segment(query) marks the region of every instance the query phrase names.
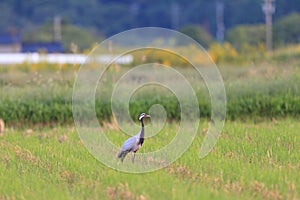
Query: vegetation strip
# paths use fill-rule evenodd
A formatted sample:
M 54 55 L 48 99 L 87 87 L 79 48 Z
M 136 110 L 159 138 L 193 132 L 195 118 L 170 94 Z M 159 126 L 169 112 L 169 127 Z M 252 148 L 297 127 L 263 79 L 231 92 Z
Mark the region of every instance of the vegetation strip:
M 192 199 L 218 199 L 226 197 L 230 199 L 297 199 L 299 188 L 299 146 L 299 123 L 293 119 L 264 122 L 254 124 L 228 121 L 219 141 L 212 152 L 204 159 L 198 159 L 199 147 L 207 129 L 207 123 L 200 124 L 200 130 L 195 140 L 188 150 L 179 160 L 162 170 L 145 174 L 128 174 L 109 169 L 100 163 L 89 154 L 80 141 L 73 126 L 51 128 L 15 129 L 9 128 L 0 135 L 0 196 L 4 198 L 41 198 L 46 196 L 55 198 L 90 198 L 113 199 L 164 199 L 169 196 L 176 200 L 188 195 Z M 169 127 L 156 137 L 147 139 L 144 146 L 143 151 L 149 151 L 160 148 L 161 140 L 168 140 L 177 126 L 169 126 Z M 120 131 L 107 128 L 107 134 L 112 142 L 121 145 L 122 139 Z

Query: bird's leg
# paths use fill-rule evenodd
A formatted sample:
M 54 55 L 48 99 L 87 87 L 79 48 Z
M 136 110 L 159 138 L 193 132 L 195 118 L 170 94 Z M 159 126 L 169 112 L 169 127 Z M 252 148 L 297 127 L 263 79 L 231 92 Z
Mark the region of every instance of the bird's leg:
M 135 155 L 135 153 L 133 153 L 132 163 L 134 163 Z

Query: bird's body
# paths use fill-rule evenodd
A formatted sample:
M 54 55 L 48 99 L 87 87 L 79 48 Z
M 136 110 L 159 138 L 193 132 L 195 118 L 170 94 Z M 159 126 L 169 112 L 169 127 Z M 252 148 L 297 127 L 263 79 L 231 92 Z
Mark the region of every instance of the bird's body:
M 142 127 L 140 132 L 136 135 L 126 140 L 123 145 L 120 152 L 119 151 L 118 157 L 123 161 L 125 157 L 129 152 L 133 152 L 134 153 L 133 157 L 132 162 L 134 162 L 135 154 L 141 147 L 144 141 L 144 125 L 143 120 L 145 117 L 149 117 L 151 116 L 144 113 L 142 113 L 139 118 L 139 119 L 141 122 Z
M 125 157 L 127 153 L 132 152 L 137 152 L 141 147 L 143 142 L 139 142 L 140 138 L 140 133 L 126 140 L 123 145 L 119 154 L 118 155 L 119 158 L 122 158 L 123 155 Z

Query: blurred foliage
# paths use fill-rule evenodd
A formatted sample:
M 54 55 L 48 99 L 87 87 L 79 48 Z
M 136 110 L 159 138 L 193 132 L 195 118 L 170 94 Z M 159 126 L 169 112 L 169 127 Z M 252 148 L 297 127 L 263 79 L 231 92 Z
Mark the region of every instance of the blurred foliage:
M 267 53 L 264 44 L 261 43 L 256 45 L 250 45 L 246 43 L 245 43 L 238 48 L 236 48 L 229 43 L 230 42 L 226 42 L 223 44 L 217 43 L 213 43 L 210 47 L 208 51 L 209 54 L 212 58 L 215 63 L 220 64 L 236 64 L 240 65 L 240 66 L 248 63 L 259 62 L 264 61 L 262 60 L 266 58 Z
M 300 66 L 300 44 L 296 45 L 291 45 L 284 47 L 282 47 L 273 51 L 271 58 L 273 62 L 281 63 L 287 65 L 291 65 Z
M 240 25 L 235 27 L 231 29 L 226 32 L 226 40 L 230 42 L 234 47 L 240 50 L 244 48 L 243 47 L 248 45 L 253 46 L 257 46 L 260 44 L 265 42 L 265 27 L 262 23 L 258 25 Z
M 230 45 L 232 44 L 225 42 L 227 43 L 222 44 L 218 43 L 215 43 L 211 45 L 209 50 L 209 54 L 212 58 L 215 63 L 228 63 L 237 62 L 238 60 L 238 52 Z
M 226 30 L 241 24 L 245 24 L 264 23 L 264 14 L 261 8 L 263 0 L 245 0 L 241 1 L 223 0 L 214 0 L 210 1 L 204 0 L 191 1 L 187 2 L 183 0 L 170 0 L 166 1 L 154 0 L 150 1 L 140 0 L 91 0 L 87 1 L 73 0 L 67 0 L 61 1 L 57 0 L 47 1 L 29 0 L 25 1 L 21 0 L 2 0 L 0 5 L 1 13 L 0 12 L 1 19 L 6 19 L 0 21 L 0 31 L 6 31 L 8 27 L 15 27 L 23 29 L 31 25 L 40 25 L 47 21 L 51 20 L 54 16 L 59 15 L 66 20 L 81 27 L 93 27 L 106 36 L 110 36 L 130 28 L 149 26 L 154 26 L 177 29 L 185 26 L 189 24 L 196 24 L 203 27 L 213 35 L 216 31 L 216 2 L 224 2 L 224 17 Z M 300 3 L 296 0 L 276 0 L 276 11 L 274 15 L 275 20 L 294 11 L 300 11 Z M 174 6 L 178 8 L 178 13 L 174 10 Z
M 227 119 L 243 119 L 293 117 L 299 117 L 300 111 L 300 91 L 298 86 L 300 85 L 299 67 L 300 53 L 299 46 L 295 46 L 281 51 L 275 51 L 273 56 L 278 68 L 264 63 L 259 67 L 220 67 L 226 89 L 227 101 Z M 32 65 L 24 63 L 23 65 L 16 66 L 12 68 L 1 68 L 0 79 L 0 116 L 9 124 L 21 124 L 24 126 L 31 124 L 73 123 L 72 102 L 72 98 L 73 84 L 75 80 L 77 71 L 79 66 L 65 65 L 61 65 L 55 66 L 42 63 Z M 135 98 L 130 99 L 129 111 L 134 120 L 138 114 L 147 110 L 154 104 L 161 104 L 165 109 L 170 120 L 180 120 L 180 106 L 175 96 L 156 89 L 157 90 L 145 91 Z M 201 113 L 201 117 L 210 118 L 211 106 L 208 92 L 205 88 L 205 83 L 192 82 L 195 78 L 195 74 L 192 68 L 184 67 L 186 68 L 178 68 L 183 75 L 189 77 L 188 79 L 197 88 L 195 91 L 199 101 L 199 106 Z M 106 89 L 110 90 L 115 85 L 106 83 L 105 91 L 100 93 L 97 91 L 95 103 L 97 116 L 100 122 L 112 120 L 111 103 L 111 96 L 106 94 Z M 86 102 L 76 102 L 83 106 L 79 113 L 85 119 L 85 113 L 90 111 L 89 109 L 95 107 L 92 105 L 86 105 Z M 108 70 L 107 72 L 106 81 L 114 81 L 118 77 L 116 71 Z M 282 64 L 287 62 L 283 60 L 288 59 L 290 63 L 292 59 L 298 59 L 298 63 L 295 67 L 285 66 Z M 228 48 L 224 52 L 229 51 L 233 51 L 228 43 L 223 46 L 217 46 L 214 48 Z M 124 107 L 124 102 L 120 101 L 120 104 L 114 105 L 121 109 Z M 285 52 L 296 52 L 288 57 Z M 130 68 L 125 67 L 118 70 L 125 70 L 123 73 Z M 189 105 L 189 98 L 184 102 Z M 136 81 L 137 77 L 133 77 L 132 81 Z M 281 64 L 280 59 L 283 59 Z
M 184 26 L 184 27 L 180 29 L 180 33 L 181 32 L 192 38 L 205 48 L 206 48 L 212 43 L 213 39 L 212 37 L 206 30 L 199 26 L 195 25 L 190 25 L 188 26 Z
M 132 66 L 137 66 L 141 64 L 150 63 L 154 63 L 161 64 L 167 66 L 186 66 L 190 64 L 183 58 L 179 56 L 178 55 L 168 51 L 157 49 L 143 49 L 141 50 L 132 52 L 131 54 L 134 58 L 134 63 L 133 61 Z
M 273 31 L 274 33 L 274 42 L 276 46 L 282 46 L 282 45 L 298 43 L 300 42 L 300 14 L 298 13 L 293 13 L 289 15 L 281 18 L 275 22 Z
M 86 29 L 70 24 L 66 22 L 63 22 L 61 27 L 62 37 L 62 41 L 65 52 L 71 52 L 75 53 L 77 52 L 81 52 L 87 49 L 91 48 L 92 44 L 103 41 L 103 37 L 98 34 L 96 30 L 90 29 Z M 53 35 L 54 31 L 53 28 L 53 24 L 50 22 L 48 22 L 43 25 L 39 27 L 32 27 L 24 29 L 23 42 L 51 42 L 54 40 Z
M 249 53 L 249 49 L 255 48 L 262 49 L 265 38 L 265 29 L 264 27 L 265 17 L 261 7 L 264 0 L 246 0 L 234 2 L 230 0 L 214 0 L 210 1 L 200 0 L 187 2 L 183 0 L 172 0 L 164 1 L 154 0 L 150 1 L 140 0 L 91 0 L 87 1 L 71 0 L 58 1 L 58 0 L 40 2 L 36 0 L 30 0 L 26 1 L 18 0 L 2 0 L 0 6 L 1 11 L 0 14 L 1 19 L 0 24 L 0 32 L 12 32 L 10 33 L 22 32 L 24 41 L 35 41 L 44 42 L 53 41 L 53 17 L 60 16 L 63 22 L 62 27 L 62 40 L 64 48 L 68 52 L 81 52 L 88 49 L 96 43 L 101 41 L 104 38 L 128 29 L 148 26 L 170 28 L 179 30 L 191 37 L 208 49 L 213 42 L 213 35 L 215 35 L 217 27 L 216 22 L 216 2 L 224 3 L 224 23 L 226 30 L 226 35 L 225 40 L 230 43 L 241 54 Z M 273 16 L 274 20 L 273 35 L 274 47 L 279 47 L 288 44 L 299 43 L 300 33 L 300 3 L 295 0 L 275 0 L 276 10 Z M 213 49 L 217 48 L 213 43 Z
M 246 49 L 253 48 L 260 48 L 265 42 L 266 33 L 265 32 L 265 24 L 255 24 L 253 25 L 239 25 L 233 28 L 229 29 L 226 33 L 226 40 L 231 43 L 234 47 L 240 51 L 245 51 L 250 52 Z M 292 14 L 282 17 L 274 21 L 273 32 L 273 42 L 275 48 L 291 44 L 295 44 L 300 42 L 300 14 L 296 13 L 292 13 Z
M 299 78 L 288 80 L 278 80 L 272 83 L 261 80 L 255 80 L 251 82 L 237 82 L 226 86 L 227 94 L 227 119 L 246 119 L 262 117 L 269 118 L 285 117 L 289 116 L 294 117 L 299 116 L 300 110 L 300 91 L 296 88 L 300 83 Z M 57 88 L 59 90 L 48 93 L 49 97 L 36 96 L 29 92 L 25 97 L 18 99 L 9 97 L 0 99 L 0 115 L 8 124 L 15 123 L 32 124 L 37 123 L 48 124 L 55 123 L 64 124 L 73 122 L 72 103 L 72 99 L 70 95 L 72 88 L 71 86 L 67 91 Z M 150 94 L 134 100 L 130 102 L 129 111 L 134 119 L 138 114 L 147 110 L 153 105 L 158 103 L 164 107 L 170 120 L 180 120 L 180 106 L 175 96 L 156 95 Z M 112 116 L 110 99 L 104 100 L 97 99 L 95 103 L 96 105 L 96 113 L 99 121 L 109 121 Z M 210 101 L 205 93 L 200 92 L 196 94 L 199 98 L 199 107 L 201 111 L 201 117 L 210 118 L 211 109 Z M 84 117 L 86 112 L 90 112 L 89 106 L 83 106 L 78 113 Z M 115 106 L 122 108 L 124 106 L 120 104 Z M 188 100 L 185 102 L 188 104 Z

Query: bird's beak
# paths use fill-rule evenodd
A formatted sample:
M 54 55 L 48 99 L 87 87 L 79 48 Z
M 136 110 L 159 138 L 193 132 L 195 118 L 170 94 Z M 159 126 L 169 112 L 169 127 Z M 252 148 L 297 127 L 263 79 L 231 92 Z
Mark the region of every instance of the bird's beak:
M 147 117 L 151 118 L 151 116 L 147 114 L 145 117 Z

